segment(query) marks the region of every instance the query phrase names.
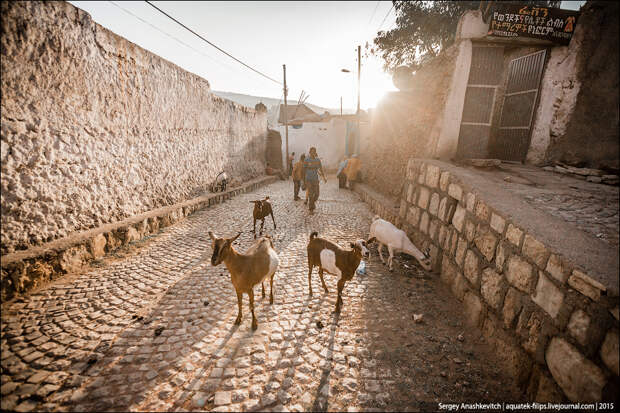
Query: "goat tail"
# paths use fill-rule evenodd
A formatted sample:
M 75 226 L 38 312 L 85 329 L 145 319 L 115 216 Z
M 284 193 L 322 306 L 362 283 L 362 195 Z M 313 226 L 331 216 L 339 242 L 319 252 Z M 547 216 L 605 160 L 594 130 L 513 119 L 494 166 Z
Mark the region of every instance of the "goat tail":
M 311 233 L 310 236 L 310 240 L 312 240 L 316 237 L 318 236 L 318 232 L 315 231 Z

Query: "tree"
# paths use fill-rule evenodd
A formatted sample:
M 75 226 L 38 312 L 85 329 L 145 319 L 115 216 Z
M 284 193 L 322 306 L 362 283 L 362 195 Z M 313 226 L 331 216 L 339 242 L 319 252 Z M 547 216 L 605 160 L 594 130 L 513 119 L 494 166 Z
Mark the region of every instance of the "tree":
M 454 42 L 458 20 L 465 11 L 485 7 L 490 2 L 480 1 L 395 1 L 393 3 L 396 16 L 396 27 L 388 31 L 379 31 L 374 41 L 375 48 L 370 50 L 371 54 L 380 55 L 384 61 L 384 69 L 390 71 L 401 65 L 407 65 L 414 71 L 425 58 L 434 57 Z M 559 7 L 561 1 L 510 1 L 501 3 L 509 3 L 526 4 L 547 7 Z

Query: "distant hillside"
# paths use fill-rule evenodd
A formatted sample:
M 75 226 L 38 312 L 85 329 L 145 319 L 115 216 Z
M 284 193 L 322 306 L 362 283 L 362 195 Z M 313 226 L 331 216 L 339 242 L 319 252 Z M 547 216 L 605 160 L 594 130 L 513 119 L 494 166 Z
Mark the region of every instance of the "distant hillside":
M 260 97 L 230 92 L 218 91 L 212 90 L 213 93 L 218 96 L 248 107 L 254 108 L 257 103 L 262 102 L 268 109 L 269 116 L 268 116 L 270 125 L 274 125 L 275 120 L 278 118 L 278 103 L 283 104 L 283 102 L 279 99 L 267 97 Z M 327 111 L 333 115 L 340 114 L 340 108 L 334 109 L 326 108 L 308 103 L 305 104 L 317 113 L 321 114 Z M 354 111 L 343 109 L 343 114 L 352 114 Z M 296 104 L 297 100 L 289 100 L 289 104 Z

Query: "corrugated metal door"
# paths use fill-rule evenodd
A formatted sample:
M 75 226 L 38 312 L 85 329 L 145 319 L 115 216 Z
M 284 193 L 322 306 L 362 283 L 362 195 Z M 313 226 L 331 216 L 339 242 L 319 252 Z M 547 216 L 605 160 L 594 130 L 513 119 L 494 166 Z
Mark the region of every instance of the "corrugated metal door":
M 499 128 L 491 148 L 491 153 L 499 159 L 524 162 L 529 147 L 534 113 L 537 102 L 540 83 L 546 55 L 546 50 L 542 50 L 532 54 L 520 57 L 511 61 L 509 67 L 509 71 Z
M 503 46 L 484 44 L 474 44 L 472 48 L 472 58 L 459 135 L 457 158 L 486 158 L 488 154 L 488 146 L 491 129 L 492 114 L 498 87 L 501 82 L 503 65 Z

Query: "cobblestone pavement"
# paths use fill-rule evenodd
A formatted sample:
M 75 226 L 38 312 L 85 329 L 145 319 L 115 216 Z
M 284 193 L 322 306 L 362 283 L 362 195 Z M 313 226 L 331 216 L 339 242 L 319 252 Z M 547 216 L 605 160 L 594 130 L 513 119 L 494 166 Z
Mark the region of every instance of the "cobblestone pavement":
M 325 275 L 330 294 L 324 294 L 315 268 L 313 298 L 308 297 L 306 246 L 311 230 L 342 244 L 367 235 L 372 214 L 354 193 L 338 189 L 334 178 L 322 188 L 316 216 L 309 216 L 302 202 L 292 202 L 292 182 L 279 182 L 198 212 L 161 233 L 136 254 L 87 273 L 59 281 L 42 290 L 3 306 L 1 328 L 2 410 L 130 411 L 207 410 L 222 411 L 281 410 L 436 410 L 438 401 L 516 400 L 518 396 L 497 360 L 475 331 L 465 328 L 461 307 L 435 275 L 425 273 L 404 257 L 395 261 L 395 273 L 388 273 L 374 251 L 366 275 L 357 275 L 345 286 L 343 311 L 334 314 L 337 277 Z M 222 236 L 244 231 L 237 244 L 242 251 L 252 244 L 250 201 L 269 194 L 274 208 L 278 231 L 266 220 L 267 232 L 273 235 L 281 263 L 274 280 L 274 304 L 258 297 L 256 307 L 259 329 L 251 331 L 247 295 L 244 299 L 244 316 L 241 326 L 232 325 L 237 314 L 236 297 L 225 266 L 213 267 L 208 263 L 211 253 L 208 229 Z M 423 313 L 423 323 L 413 323 L 412 314 Z

